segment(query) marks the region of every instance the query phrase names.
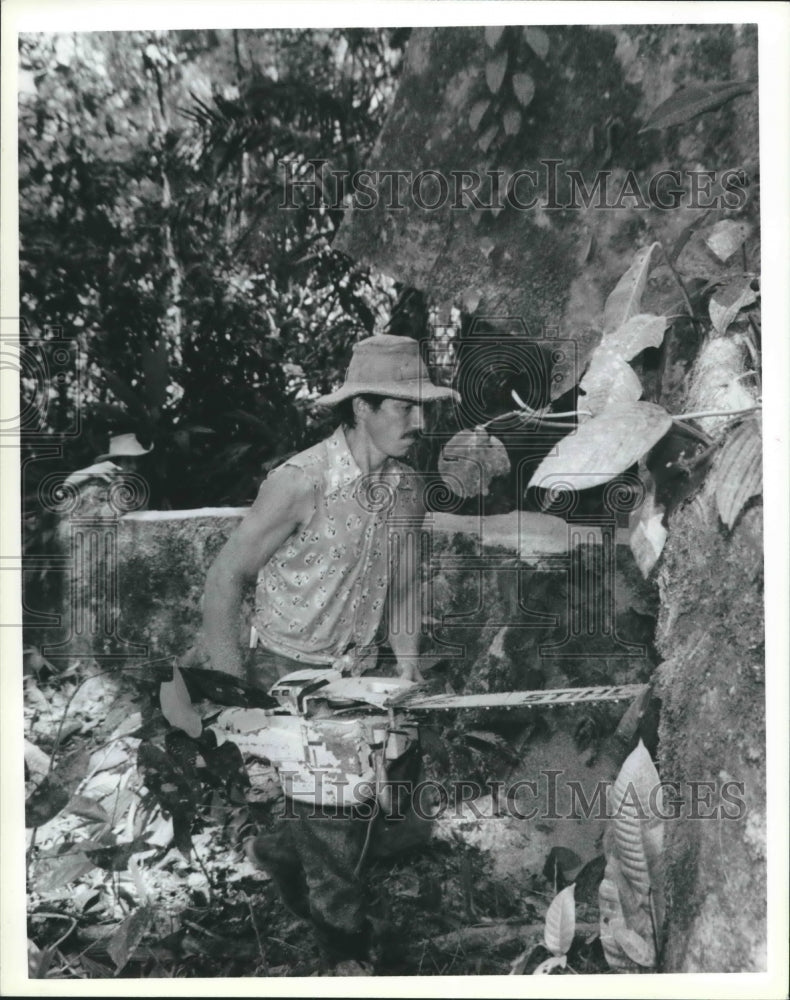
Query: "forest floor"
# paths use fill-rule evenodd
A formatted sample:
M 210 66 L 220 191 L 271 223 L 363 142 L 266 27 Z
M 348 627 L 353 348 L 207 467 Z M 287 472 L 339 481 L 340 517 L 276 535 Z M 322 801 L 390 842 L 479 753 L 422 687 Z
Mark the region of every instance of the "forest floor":
M 169 769 L 178 755 L 156 701 L 156 686 L 124 671 L 100 671 L 91 663 L 57 672 L 36 654 L 28 657 L 25 682 L 29 975 L 34 978 L 128 978 L 306 976 L 325 974 L 310 927 L 285 908 L 267 874 L 247 861 L 241 843 L 250 834 L 268 831 L 273 821 L 271 778 L 264 776 L 245 791 L 206 780 L 207 772 Z M 544 917 L 554 895 L 575 880 L 578 929 L 563 972 L 605 972 L 598 932 L 597 888 L 603 873 L 600 822 L 530 822 L 502 814 L 490 794 L 476 803 L 460 801 L 434 822 L 428 842 L 392 859 L 372 859 L 365 872 L 372 911 L 387 920 L 386 947 L 378 951 L 377 975 L 528 974 L 550 955 L 543 943 Z M 578 771 L 613 774 L 612 732 L 626 705 L 592 722 L 559 712 L 550 721 L 527 719 L 505 736 L 479 727 L 426 726 L 429 775 L 517 780 L 561 760 Z M 158 800 L 137 766 L 141 743 L 163 747 Z M 182 783 L 185 773 L 202 779 L 167 811 L 160 804 L 170 785 Z

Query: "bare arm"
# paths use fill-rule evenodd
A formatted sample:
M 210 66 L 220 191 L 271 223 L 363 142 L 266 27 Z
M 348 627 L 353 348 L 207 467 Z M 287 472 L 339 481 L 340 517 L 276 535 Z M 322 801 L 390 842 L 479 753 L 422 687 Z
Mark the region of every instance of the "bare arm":
M 238 677 L 242 676 L 242 656 L 238 641 L 238 616 L 245 587 L 257 577 L 258 572 L 283 542 L 311 517 L 313 509 L 312 484 L 300 469 L 286 466 L 263 482 L 254 503 L 241 524 L 224 545 L 208 572 L 205 587 L 203 613 L 203 629 L 205 645 L 213 668 Z
M 397 660 L 398 672 L 404 678 L 418 681 L 422 679 L 418 664 L 419 645 L 422 626 L 421 615 L 422 608 L 420 582 L 421 531 L 425 510 L 417 477 L 410 477 L 410 490 L 398 490 L 398 499 L 392 515 L 395 522 L 391 530 L 391 540 L 394 561 L 391 570 L 389 613 L 389 641 Z

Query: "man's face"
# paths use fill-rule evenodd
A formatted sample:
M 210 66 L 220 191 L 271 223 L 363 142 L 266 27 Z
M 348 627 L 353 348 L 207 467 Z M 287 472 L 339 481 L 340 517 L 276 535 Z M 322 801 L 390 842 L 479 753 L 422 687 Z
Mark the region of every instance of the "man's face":
M 363 402 L 358 421 L 363 426 L 375 447 L 386 456 L 399 459 L 404 456 L 417 438 L 424 427 L 424 416 L 422 404 L 386 397 L 376 411 Z

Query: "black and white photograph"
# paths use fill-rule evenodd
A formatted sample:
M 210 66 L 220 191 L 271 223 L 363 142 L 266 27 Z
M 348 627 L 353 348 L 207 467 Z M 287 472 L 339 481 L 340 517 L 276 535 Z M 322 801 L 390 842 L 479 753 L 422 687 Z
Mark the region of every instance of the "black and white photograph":
M 260 995 L 788 996 L 788 149 L 790 8 L 783 4 L 401 3 L 8 3 L 3 4 L 2 351 L 2 771 L 0 970 L 4 995 L 162 995 Z

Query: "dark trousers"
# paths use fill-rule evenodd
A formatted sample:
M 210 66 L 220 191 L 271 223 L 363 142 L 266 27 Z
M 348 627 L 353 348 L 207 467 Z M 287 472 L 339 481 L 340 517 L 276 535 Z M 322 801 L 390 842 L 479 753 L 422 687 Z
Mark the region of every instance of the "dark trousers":
M 368 914 L 367 887 L 358 871 L 364 850 L 367 857 L 391 857 L 408 849 L 424 845 L 430 836 L 430 823 L 418 817 L 410 807 L 409 785 L 417 782 L 420 771 L 420 755 L 416 747 L 392 766 L 389 780 L 406 781 L 401 798 L 401 809 L 389 817 L 371 803 L 360 809 L 342 809 L 318 806 L 288 798 L 281 808 L 277 834 L 254 838 L 251 850 L 255 860 L 268 871 L 284 902 L 296 915 L 312 923 L 322 955 L 327 962 L 333 963 L 350 958 L 362 961 L 369 959 L 373 938 L 372 925 Z
M 253 843 L 254 858 L 268 871 L 284 902 L 294 914 L 312 923 L 322 955 L 330 963 L 349 958 L 364 960 L 370 955 L 371 927 L 367 914 L 365 887 L 355 870 L 361 858 L 368 821 L 351 810 L 331 810 L 288 798 L 284 803 L 276 835 L 257 837 Z

